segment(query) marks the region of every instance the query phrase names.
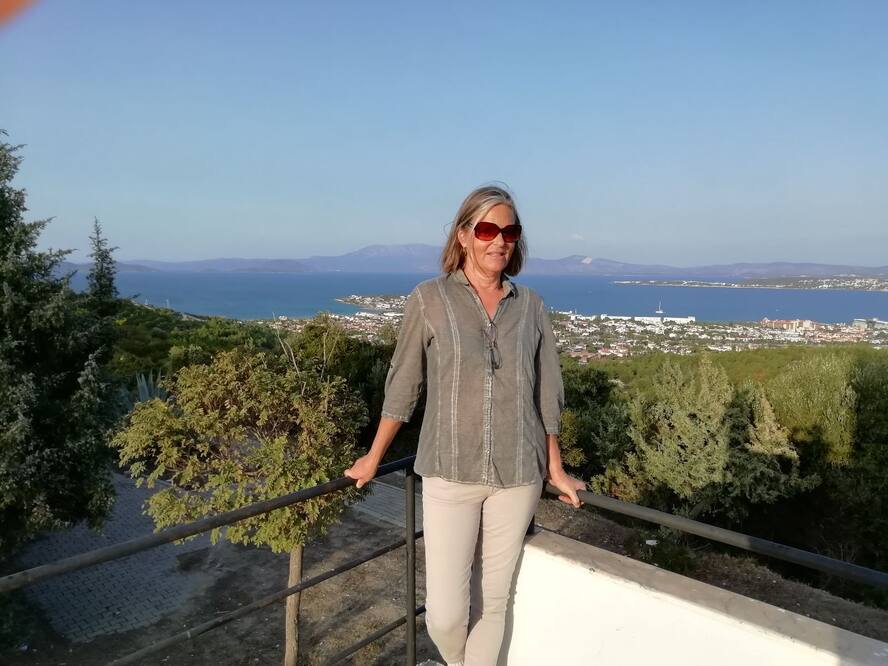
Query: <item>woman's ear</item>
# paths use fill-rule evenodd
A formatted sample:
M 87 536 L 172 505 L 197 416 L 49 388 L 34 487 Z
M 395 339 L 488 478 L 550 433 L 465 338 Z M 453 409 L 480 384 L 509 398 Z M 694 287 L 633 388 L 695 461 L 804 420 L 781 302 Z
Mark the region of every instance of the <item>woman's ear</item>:
M 464 226 L 458 230 L 457 235 L 459 241 L 464 251 L 467 249 L 469 238 L 469 230 Z

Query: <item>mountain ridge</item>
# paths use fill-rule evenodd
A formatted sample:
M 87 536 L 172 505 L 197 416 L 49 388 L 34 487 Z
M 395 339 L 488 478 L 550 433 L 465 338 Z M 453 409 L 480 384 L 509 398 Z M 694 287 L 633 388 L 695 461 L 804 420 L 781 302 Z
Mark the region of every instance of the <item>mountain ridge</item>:
M 441 247 L 423 244 L 385 245 L 369 245 L 341 255 L 315 255 L 303 258 L 242 258 L 234 257 L 174 262 L 144 259 L 117 262 L 119 272 L 197 272 L 201 273 L 244 272 L 288 273 L 325 272 L 368 273 L 438 273 Z M 522 273 L 530 275 L 564 275 L 697 277 L 739 279 L 773 277 L 826 277 L 848 275 L 867 277 L 888 277 L 888 266 L 860 266 L 806 262 L 742 262 L 681 267 L 662 264 L 646 264 L 623 262 L 606 258 L 576 254 L 556 259 L 529 257 Z M 66 264 L 73 269 L 88 268 L 89 264 Z

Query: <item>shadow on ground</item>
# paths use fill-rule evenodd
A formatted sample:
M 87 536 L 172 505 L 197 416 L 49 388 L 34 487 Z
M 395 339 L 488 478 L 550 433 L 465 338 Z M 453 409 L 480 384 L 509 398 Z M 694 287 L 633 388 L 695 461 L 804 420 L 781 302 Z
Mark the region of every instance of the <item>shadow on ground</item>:
M 27 649 L 16 649 L 0 654 L 0 662 L 12 666 L 89 666 L 103 664 L 286 587 L 287 556 L 264 549 L 242 547 L 222 542 L 214 546 L 183 552 L 178 558 L 177 583 L 190 591 L 185 603 L 160 621 L 143 628 L 101 636 L 85 642 L 73 642 L 60 637 L 45 620 L 26 641 Z M 402 548 L 327 581 L 303 593 L 300 626 L 300 665 L 321 664 L 329 657 L 405 613 L 405 552 Z M 282 663 L 284 605 L 279 603 L 143 660 L 143 664 L 211 664 L 215 666 Z M 316 575 L 348 560 L 402 538 L 403 530 L 348 508 L 341 523 L 332 528 L 327 536 L 306 547 L 304 577 Z M 380 665 L 403 663 L 405 636 L 401 628 L 358 652 L 347 664 Z M 418 662 L 438 655 L 418 619 L 417 654 Z M 424 580 L 422 543 L 417 544 L 417 588 L 421 605 Z

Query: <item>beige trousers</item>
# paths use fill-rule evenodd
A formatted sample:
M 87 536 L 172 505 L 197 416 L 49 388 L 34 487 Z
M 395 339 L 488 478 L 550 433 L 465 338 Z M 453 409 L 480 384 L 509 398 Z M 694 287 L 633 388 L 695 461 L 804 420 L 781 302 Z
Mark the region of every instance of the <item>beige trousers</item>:
M 469 666 L 496 666 L 503 637 L 506 610 L 515 566 L 529 525 L 541 494 L 542 482 L 517 487 L 503 488 L 453 482 L 436 477 L 424 477 L 423 482 L 423 518 L 426 570 L 426 624 L 429 634 L 447 663 Z

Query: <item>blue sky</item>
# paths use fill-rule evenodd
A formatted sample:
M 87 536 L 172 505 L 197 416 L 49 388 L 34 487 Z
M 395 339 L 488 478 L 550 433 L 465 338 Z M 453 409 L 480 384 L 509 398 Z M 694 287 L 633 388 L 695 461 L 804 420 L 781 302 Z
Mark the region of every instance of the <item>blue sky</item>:
M 718 262 L 784 260 L 888 265 L 888 2 L 391 3 L 387 2 L 65 2 L 42 0 L 0 29 L 0 123 L 13 143 L 27 144 L 17 183 L 27 188 L 32 217 L 55 216 L 43 239 L 44 246 L 83 248 L 93 216 L 99 217 L 120 258 L 294 257 L 342 253 L 373 243 L 440 243 L 460 200 L 473 186 L 493 180 L 506 181 L 517 194 L 532 255 L 551 258 L 572 254 L 684 265 Z

